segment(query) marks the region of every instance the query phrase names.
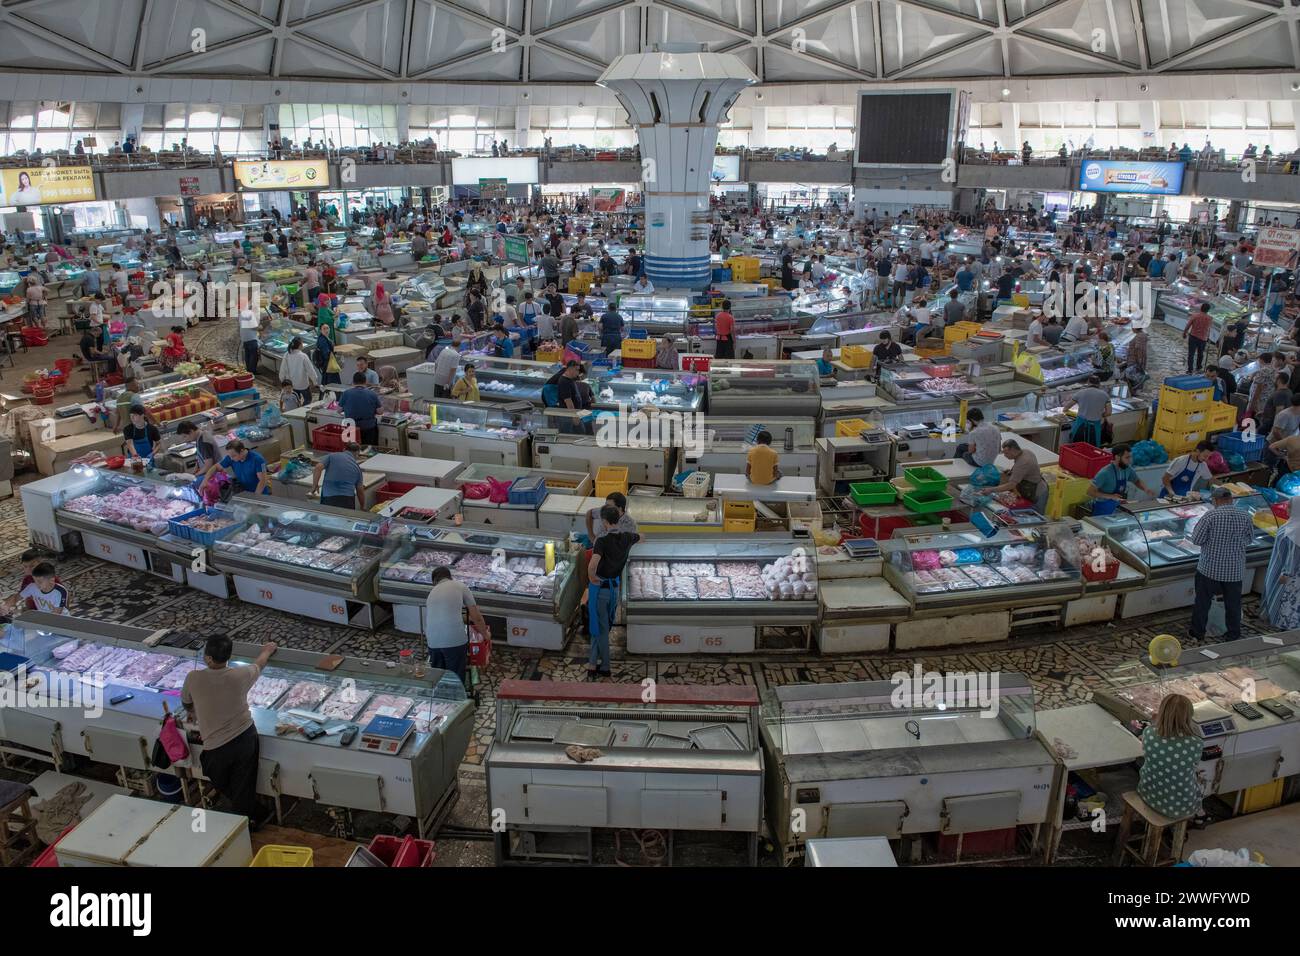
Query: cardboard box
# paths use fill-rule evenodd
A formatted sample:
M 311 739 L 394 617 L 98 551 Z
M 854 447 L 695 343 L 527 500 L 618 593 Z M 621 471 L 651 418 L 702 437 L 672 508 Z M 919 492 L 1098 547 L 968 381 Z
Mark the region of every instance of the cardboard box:
M 97 450 L 107 456 L 122 455 L 124 444 L 121 433 L 103 430 L 97 430 L 86 433 L 57 438 L 51 442 L 35 445 L 34 455 L 38 471 L 43 475 L 49 476 L 66 470 L 72 461 Z

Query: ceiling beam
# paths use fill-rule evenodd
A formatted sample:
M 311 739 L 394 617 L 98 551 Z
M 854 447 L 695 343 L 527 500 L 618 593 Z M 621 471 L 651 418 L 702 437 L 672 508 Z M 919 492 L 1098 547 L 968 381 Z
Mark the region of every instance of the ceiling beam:
M 999 44 L 1003 77 L 1011 78 L 1010 61 L 1010 50 L 1009 39 L 1005 31 L 1008 25 L 1007 0 L 996 0 L 999 28 L 1003 31 L 999 38 Z
M 528 23 L 525 22 L 523 32 L 471 10 L 467 9 L 447 0 L 427 0 L 432 5 L 474 23 L 491 31 L 497 29 L 503 29 L 509 38 L 516 39 L 528 33 Z
M 520 77 L 522 81 L 529 82 L 531 75 L 531 60 L 532 44 L 525 44 L 521 50 Z M 533 0 L 523 0 L 523 17 L 521 25 L 525 33 L 531 29 Z
M 859 80 L 869 80 L 876 79 L 871 74 L 854 68 L 834 60 L 804 51 L 796 51 L 791 46 L 771 40 L 767 46 L 772 49 L 779 50 L 784 54 L 834 70 Z
M 2 22 L 8 22 L 15 28 L 36 38 L 45 41 L 97 64 L 112 72 L 126 74 L 131 73 L 131 67 L 23 17 L 5 8 L 2 14 Z
M 285 33 L 287 26 L 290 0 L 280 0 L 280 5 L 277 12 L 277 25 L 280 31 L 275 35 L 274 47 L 272 57 L 271 75 L 276 78 L 280 76 L 286 41 Z
M 193 52 L 187 51 L 146 65 L 142 72 L 148 76 L 169 71 L 169 68 L 182 63 L 201 62 L 204 58 L 216 53 L 242 48 L 255 42 L 264 41 L 271 38 L 272 34 L 266 31 L 262 31 L 224 40 L 209 46 L 202 52 Z
M 1136 37 L 1139 60 L 1139 67 L 1144 73 L 1149 69 L 1150 61 L 1149 43 L 1142 8 L 1141 0 L 1130 0 L 1131 10 L 1136 29 Z
M 561 56 L 596 69 L 598 73 L 602 73 L 608 68 L 608 64 L 596 59 L 569 50 L 547 40 L 535 38 L 533 43 L 537 47 L 542 48 L 553 54 Z
M 143 67 L 144 48 L 149 18 L 152 8 L 153 0 L 143 0 L 134 43 L 132 57 L 132 69 L 138 73 Z
M 404 18 L 404 25 L 401 38 L 401 46 L 399 66 L 399 74 L 404 78 L 408 76 L 410 59 L 411 45 L 413 41 L 413 25 L 416 0 L 406 0 L 406 6 Z M 282 3 L 287 3 L 287 0 L 282 0 Z
M 262 16 L 230 0 L 202 0 L 206 4 L 218 7 L 257 26 L 264 28 L 269 28 L 276 25 L 276 21 Z
M 1152 72 L 1159 73 L 1169 71 L 1181 65 L 1238 40 L 1249 36 L 1266 29 L 1275 27 L 1278 21 L 1276 17 L 1264 17 L 1258 20 L 1241 26 L 1215 39 L 1199 45 L 1154 65 Z
M 459 66 L 491 55 L 498 54 L 503 51 L 497 50 L 489 47 L 464 54 L 443 61 L 412 74 L 408 79 L 415 80 L 423 78 L 439 72 L 453 66 Z M 520 45 L 516 43 L 507 45 L 506 51 L 513 49 L 526 49 Z
M 1077 2 L 1077 0 L 1051 0 L 1053 1 L 1017 20 L 1012 20 L 1008 17 L 1003 25 L 1009 26 L 1017 30 L 1034 23 L 1062 7 Z
M 880 7 L 879 3 L 871 3 L 873 22 L 873 40 L 875 64 L 875 75 L 877 79 L 884 79 L 883 52 L 883 45 Z
M 734 25 L 677 5 L 669 0 L 655 0 L 654 7 L 685 19 L 693 20 L 736 37 L 748 40 L 754 38 L 756 34 L 742 29 Z

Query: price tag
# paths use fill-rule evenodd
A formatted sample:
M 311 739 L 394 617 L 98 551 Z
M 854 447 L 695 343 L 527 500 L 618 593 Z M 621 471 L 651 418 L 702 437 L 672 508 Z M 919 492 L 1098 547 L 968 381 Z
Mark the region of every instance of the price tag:
M 1203 649 L 1198 652 L 1203 656 L 1210 659 L 1217 659 L 1220 655 L 1217 653 L 1207 649 Z
M 1261 638 L 1262 642 L 1271 645 L 1282 646 L 1285 642 L 1279 638 L 1272 636 L 1265 636 Z

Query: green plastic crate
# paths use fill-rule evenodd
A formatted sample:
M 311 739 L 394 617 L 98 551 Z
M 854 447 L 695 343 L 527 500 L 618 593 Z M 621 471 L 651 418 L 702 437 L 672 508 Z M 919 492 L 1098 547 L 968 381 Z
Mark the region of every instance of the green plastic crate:
M 952 510 L 953 500 L 952 496 L 940 492 L 916 490 L 903 495 L 903 506 L 910 511 L 920 514 L 930 514 Z
M 850 498 L 859 505 L 883 505 L 892 504 L 896 498 L 896 492 L 893 486 L 887 482 L 861 482 L 849 484 Z
M 908 468 L 904 470 L 903 477 L 918 492 L 944 492 L 948 484 L 948 479 L 934 469 L 927 466 Z

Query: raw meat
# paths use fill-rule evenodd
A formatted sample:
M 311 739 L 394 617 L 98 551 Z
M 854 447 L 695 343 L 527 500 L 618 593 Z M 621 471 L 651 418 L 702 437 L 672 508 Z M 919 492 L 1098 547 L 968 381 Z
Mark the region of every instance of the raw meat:
M 759 576 L 744 576 L 733 578 L 730 582 L 733 598 L 741 600 L 756 600 L 768 598 L 767 587 Z
M 663 578 L 664 600 L 673 600 L 698 599 L 697 579 L 692 576 L 668 576 Z
M 281 702 L 279 709 L 283 710 L 296 709 L 314 710 L 329 696 L 331 689 L 325 684 L 312 681 L 300 681 L 292 687 Z
M 698 594 L 701 599 L 712 600 L 728 600 L 732 598 L 732 588 L 727 578 L 718 576 L 711 577 L 701 577 L 697 579 Z
M 344 684 L 333 693 L 318 709 L 319 713 L 327 717 L 351 721 L 368 701 L 370 696 L 368 692 L 359 690 L 352 684 Z
M 288 680 L 262 675 L 250 689 L 247 695 L 247 701 L 250 707 L 272 707 L 290 686 Z
M 517 573 L 541 575 L 545 574 L 545 567 L 543 561 L 534 557 L 512 557 L 506 563 L 506 569 Z
M 679 577 L 709 577 L 716 576 L 716 565 L 711 562 L 671 562 L 671 575 Z
M 157 653 L 146 653 L 125 668 L 120 674 L 118 679 L 124 683 L 132 684 L 144 687 L 151 685 L 174 667 L 176 660 L 172 655 Z
M 199 662 L 192 660 L 183 660 L 177 663 L 160 678 L 153 683 L 154 688 L 160 690 L 179 689 L 183 686 L 185 678 L 190 672 L 199 668 Z
M 718 561 L 716 567 L 718 576 L 731 579 L 744 578 L 757 578 L 761 576 L 761 566 L 755 562 L 727 561 Z
M 385 694 L 376 694 L 372 698 L 356 722 L 363 729 L 377 716 L 385 716 L 397 718 L 403 718 L 414 704 L 414 699 L 406 696 Z
M 512 593 L 525 596 L 538 597 L 542 596 L 544 591 L 553 591 L 553 586 L 547 578 L 540 574 L 519 574 L 515 580 L 511 589 Z
M 74 652 L 78 648 L 79 644 L 77 640 L 71 640 L 53 649 L 52 656 L 57 660 L 62 660 L 66 658 Z
M 429 733 L 431 729 L 436 729 L 439 723 L 451 715 L 456 705 L 450 702 L 425 700 L 420 702 L 407 716 L 414 721 L 417 732 L 424 733 Z
M 630 596 L 634 599 L 649 599 L 662 600 L 664 595 L 663 576 L 657 574 L 639 573 L 630 574 Z

